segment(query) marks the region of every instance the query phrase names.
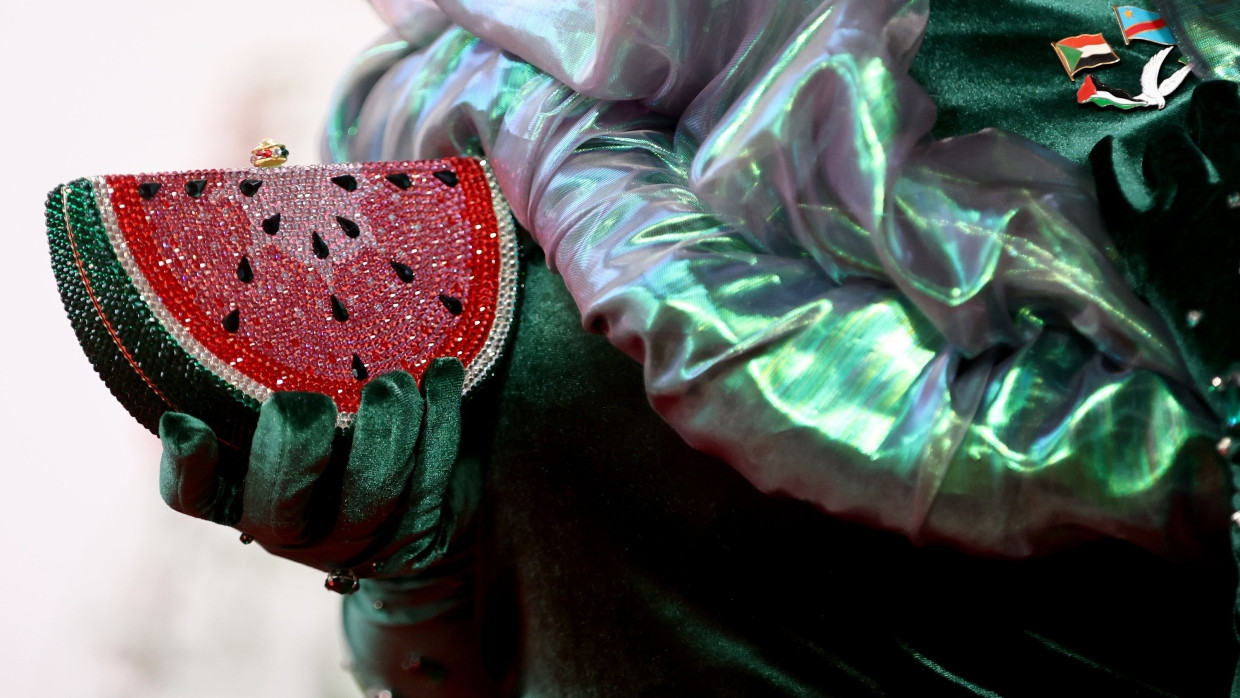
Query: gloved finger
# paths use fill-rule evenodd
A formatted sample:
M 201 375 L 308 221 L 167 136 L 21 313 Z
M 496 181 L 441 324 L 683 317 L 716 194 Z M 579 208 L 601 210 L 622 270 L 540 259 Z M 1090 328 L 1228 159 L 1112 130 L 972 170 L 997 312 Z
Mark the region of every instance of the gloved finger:
M 1240 177 L 1240 93 L 1237 84 L 1227 81 L 1205 82 L 1194 91 L 1188 113 L 1189 132 L 1201 150 L 1210 160 L 1224 180 Z
M 162 498 L 173 510 L 196 517 L 211 520 L 217 519 L 217 509 L 224 497 L 225 482 L 218 475 L 219 449 L 215 434 L 207 424 L 190 415 L 174 412 L 162 414 L 159 425 L 159 435 L 163 448 L 160 466 L 160 490 Z
M 427 493 L 441 498 L 458 451 L 461 428 L 460 410 L 464 377 L 463 364 L 456 358 L 441 358 L 433 361 L 423 377 L 423 392 L 425 396 L 426 411 L 421 441 L 418 450 L 418 478 L 422 487 L 430 489 Z
M 249 468 L 244 485 L 242 517 L 237 527 L 266 545 L 293 545 L 302 542 L 310 525 L 309 517 L 313 490 L 329 464 L 337 414 L 335 403 L 326 395 L 301 392 L 285 392 L 272 395 L 262 406 L 252 445 Z
M 353 444 L 342 484 L 340 514 L 332 538 L 343 541 L 360 541 L 369 537 L 375 529 L 390 517 L 404 495 L 416 462 L 413 456 L 423 418 L 423 398 L 413 377 L 404 371 L 396 371 L 371 380 L 363 389 L 361 401 L 354 423 Z
M 392 560 L 398 568 L 424 563 L 442 551 L 441 543 L 446 544 L 447 536 L 443 529 L 444 499 L 459 447 L 461 394 L 465 372 L 460 361 L 454 358 L 435 359 L 422 377 L 422 390 L 425 397 L 425 416 L 420 440 L 416 451 L 417 463 L 411 483 L 408 510 L 400 521 L 396 536 L 401 546 L 398 556 Z
M 1184 210 L 1191 209 L 1194 201 L 1198 199 L 1206 192 L 1209 185 L 1209 173 L 1204 156 L 1184 131 L 1177 129 L 1164 131 L 1154 137 L 1147 147 L 1143 163 L 1143 172 L 1153 191 L 1155 206 L 1164 210 L 1175 208 Z

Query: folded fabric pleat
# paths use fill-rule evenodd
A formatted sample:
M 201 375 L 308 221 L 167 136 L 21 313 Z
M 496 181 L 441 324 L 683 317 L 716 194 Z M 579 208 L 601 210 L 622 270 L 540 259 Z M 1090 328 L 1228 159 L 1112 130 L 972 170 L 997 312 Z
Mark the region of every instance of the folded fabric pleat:
M 1215 419 L 1194 394 L 1167 330 L 1109 263 L 1091 180 L 1079 166 L 1024 138 L 997 129 L 933 142 L 934 105 L 907 73 L 926 22 L 927 3 L 865 0 L 784 3 L 628 1 L 514 4 L 444 0 L 442 10 L 456 24 L 432 38 L 382 45 L 367 53 L 337 102 L 326 151 L 337 159 L 429 158 L 464 152 L 486 154 L 519 221 L 531 231 L 581 309 L 584 325 L 643 363 L 651 404 L 692 446 L 725 459 L 761 490 L 804 499 L 835 515 L 984 554 L 1020 557 L 1094 537 L 1113 536 L 1164 552 L 1183 552 L 1199 532 L 1226 522 L 1226 494 Z

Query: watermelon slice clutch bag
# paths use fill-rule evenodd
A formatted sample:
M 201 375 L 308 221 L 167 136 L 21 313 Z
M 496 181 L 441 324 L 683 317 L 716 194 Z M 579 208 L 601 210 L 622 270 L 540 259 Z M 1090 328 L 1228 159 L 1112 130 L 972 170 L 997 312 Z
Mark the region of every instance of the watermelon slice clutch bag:
M 276 390 L 314 391 L 332 396 L 339 409 L 338 426 L 347 429 L 367 379 L 399 368 L 419 377 L 434 357 L 457 357 L 464 363 L 466 392 L 491 370 L 502 351 L 513 316 L 517 282 L 517 246 L 512 218 L 485 162 L 467 157 L 438 160 L 108 176 L 77 180 L 51 191 L 46 208 L 52 262 L 63 301 L 82 348 L 113 393 L 138 421 L 154 432 L 164 411 L 184 411 L 205 420 L 226 444 L 248 444 L 262 400 Z

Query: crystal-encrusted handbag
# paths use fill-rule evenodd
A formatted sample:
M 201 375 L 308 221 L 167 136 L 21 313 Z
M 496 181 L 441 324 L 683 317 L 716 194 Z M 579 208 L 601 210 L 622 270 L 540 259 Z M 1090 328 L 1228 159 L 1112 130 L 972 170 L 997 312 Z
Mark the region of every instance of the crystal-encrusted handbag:
M 436 160 L 103 176 L 76 180 L 49 193 L 47 220 L 53 266 L 64 304 L 82 347 L 111 391 L 142 424 L 154 431 L 165 410 L 185 411 L 206 421 L 226 444 L 248 444 L 262 399 L 276 390 L 314 391 L 332 396 L 339 409 L 338 425 L 347 428 L 367 378 L 400 368 L 418 377 L 434 357 L 458 357 L 466 367 L 466 391 L 487 374 L 502 351 L 515 308 L 518 250 L 511 215 L 485 162 L 467 157 Z

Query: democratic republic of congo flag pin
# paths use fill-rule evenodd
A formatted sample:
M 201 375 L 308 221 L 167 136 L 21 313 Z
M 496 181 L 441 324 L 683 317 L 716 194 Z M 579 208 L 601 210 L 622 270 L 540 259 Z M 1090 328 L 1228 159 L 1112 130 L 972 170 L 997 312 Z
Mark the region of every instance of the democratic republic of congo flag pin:
M 1164 45 L 1175 45 L 1176 41 L 1165 22 L 1158 13 L 1133 6 L 1113 6 L 1126 45 L 1135 40 L 1141 40 Z
M 1101 34 L 1083 34 L 1062 39 L 1051 44 L 1069 77 L 1074 81 L 1077 72 L 1119 62 L 1119 58 L 1106 41 Z

